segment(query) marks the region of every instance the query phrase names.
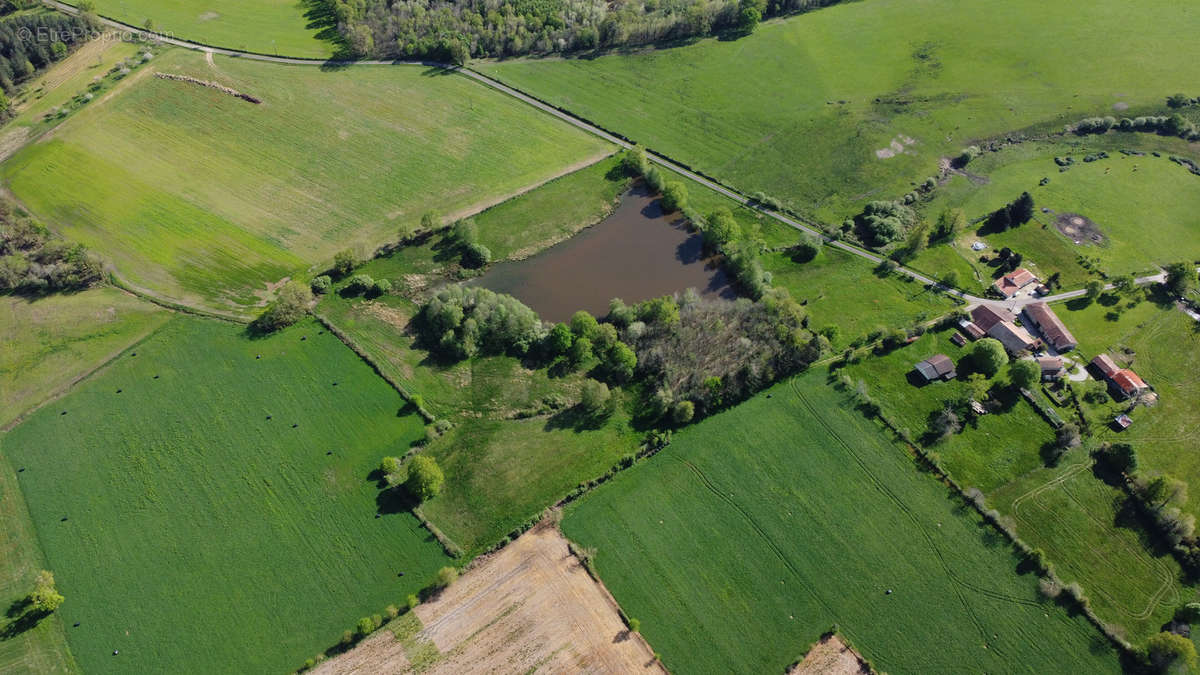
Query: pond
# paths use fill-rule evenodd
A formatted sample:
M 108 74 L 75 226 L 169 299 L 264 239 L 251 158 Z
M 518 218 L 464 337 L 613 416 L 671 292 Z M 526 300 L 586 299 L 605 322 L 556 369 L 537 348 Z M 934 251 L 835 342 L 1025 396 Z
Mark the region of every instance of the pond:
M 712 258 L 703 258 L 701 235 L 688 231 L 681 218 L 663 214 L 656 196 L 640 184 L 623 195 L 619 205 L 610 216 L 572 238 L 525 260 L 500 263 L 471 283 L 514 296 L 536 311 L 544 321 L 566 321 L 579 309 L 599 316 L 606 315 L 611 298 L 620 298 L 629 304 L 694 288 L 704 297 L 734 299 L 736 295 L 725 274 Z

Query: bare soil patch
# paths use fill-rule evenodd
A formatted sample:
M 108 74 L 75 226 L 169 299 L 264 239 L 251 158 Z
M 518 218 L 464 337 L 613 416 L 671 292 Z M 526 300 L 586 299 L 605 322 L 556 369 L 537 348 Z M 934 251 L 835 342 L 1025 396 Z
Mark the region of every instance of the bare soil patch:
M 493 555 L 480 559 L 454 584 L 435 599 L 417 607 L 414 612 L 424 627 L 412 637 L 397 639 L 386 627 L 352 650 L 323 664 L 318 670 L 322 675 L 360 673 L 410 673 L 415 660 L 421 672 L 446 674 L 544 672 L 599 673 L 665 673 L 642 637 L 630 634 L 619 616 L 617 605 L 604 587 L 592 579 L 569 549 L 566 540 L 553 526 L 539 525 Z
M 375 633 L 364 640 L 352 650 L 330 660 L 322 662 L 313 672 L 319 675 L 390 675 L 411 672 L 412 668 L 404 650 L 404 644 L 389 630 L 384 629 Z
M 1055 225 L 1062 234 L 1078 245 L 1089 243 L 1094 244 L 1104 244 L 1107 239 L 1097 224 L 1084 216 L 1073 213 L 1061 213 L 1056 216 Z
M 872 672 L 853 649 L 847 645 L 836 634 L 824 638 L 812 647 L 801 663 L 788 670 L 789 675 L 849 675 L 868 674 Z

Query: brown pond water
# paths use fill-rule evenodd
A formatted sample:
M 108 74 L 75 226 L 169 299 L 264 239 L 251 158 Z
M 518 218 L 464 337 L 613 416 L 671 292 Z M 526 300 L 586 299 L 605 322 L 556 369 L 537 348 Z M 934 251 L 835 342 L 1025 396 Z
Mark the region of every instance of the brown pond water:
M 623 195 L 621 202 L 609 217 L 566 241 L 525 260 L 497 264 L 483 276 L 471 283 L 514 296 L 533 309 L 546 321 L 567 321 L 577 310 L 586 310 L 597 316 L 606 315 L 611 298 L 620 298 L 629 304 L 695 287 L 702 297 L 734 299 L 736 295 L 725 274 L 712 260 L 702 258 L 702 236 L 688 231 L 680 218 L 664 216 L 655 196 L 640 185 Z

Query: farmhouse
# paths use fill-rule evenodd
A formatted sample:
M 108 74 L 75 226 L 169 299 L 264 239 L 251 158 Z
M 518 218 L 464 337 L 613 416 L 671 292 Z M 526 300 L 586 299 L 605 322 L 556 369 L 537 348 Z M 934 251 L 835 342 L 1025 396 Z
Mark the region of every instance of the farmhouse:
M 1042 380 L 1056 380 L 1060 379 L 1066 375 L 1063 358 L 1055 356 L 1038 357 L 1036 360 L 1041 370 Z
M 986 335 L 985 331 L 972 321 L 964 319 L 960 321 L 958 325 L 962 328 L 963 332 L 972 340 L 980 339 Z
M 1014 354 L 1028 350 L 1032 350 L 1038 346 L 1039 342 L 1023 328 L 1015 324 L 1015 315 L 1005 309 L 988 305 L 981 305 L 971 310 L 972 324 L 988 336 L 999 340 L 1010 353 Z
M 1037 282 L 1037 278 L 1028 270 L 1024 268 L 1020 268 L 994 281 L 993 287 L 1006 299 L 1014 297 L 1020 291 L 1026 287 Z
M 1049 306 L 1043 302 L 1038 302 L 1025 307 L 1025 314 L 1040 331 L 1048 344 L 1057 351 L 1062 352 L 1071 350 L 1078 346 L 1078 342 Z
M 978 337 L 981 337 L 989 332 L 997 323 L 1006 322 L 1013 322 L 1015 319 L 1015 315 L 1005 309 L 988 305 L 981 305 L 971 310 L 971 317 L 973 324 L 983 333 Z
M 1125 398 L 1132 398 L 1149 391 L 1150 387 L 1133 371 L 1127 368 L 1119 368 L 1113 359 L 1105 353 L 1094 358 L 1091 363 L 1107 381 L 1112 389 Z
M 1100 354 L 1093 359 L 1091 363 L 1101 374 L 1105 378 L 1110 378 L 1117 373 L 1120 369 L 1112 358 L 1106 354 Z
M 943 354 L 937 354 L 927 359 L 917 363 L 914 367 L 917 372 L 928 382 L 940 379 L 946 380 L 954 378 L 956 374 L 954 363 L 949 357 Z

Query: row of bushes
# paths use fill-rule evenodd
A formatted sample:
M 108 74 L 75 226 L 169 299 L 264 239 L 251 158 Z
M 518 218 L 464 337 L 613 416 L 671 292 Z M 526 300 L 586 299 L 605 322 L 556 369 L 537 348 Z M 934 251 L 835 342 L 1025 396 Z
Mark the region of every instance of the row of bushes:
M 1134 118 L 1122 118 L 1118 120 L 1113 116 L 1084 118 L 1074 125 L 1073 130 L 1077 135 L 1103 134 L 1113 129 L 1128 132 L 1144 132 L 1179 137 L 1191 141 L 1200 140 L 1200 133 L 1191 121 L 1176 112 L 1169 116 L 1141 116 Z

